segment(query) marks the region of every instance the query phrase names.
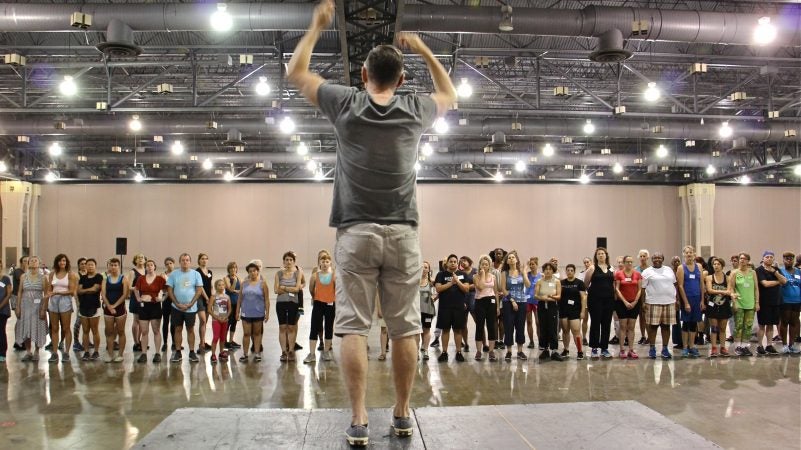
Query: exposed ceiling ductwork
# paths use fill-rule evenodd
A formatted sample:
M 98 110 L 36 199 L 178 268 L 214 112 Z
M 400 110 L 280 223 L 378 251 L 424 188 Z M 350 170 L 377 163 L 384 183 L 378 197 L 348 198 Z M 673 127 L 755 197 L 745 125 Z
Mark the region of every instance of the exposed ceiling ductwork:
M 142 48 L 135 44 L 133 31 L 130 26 L 117 19 L 112 19 L 108 26 L 106 34 L 106 41 L 97 45 L 97 49 L 109 57 L 134 57 L 142 54 Z

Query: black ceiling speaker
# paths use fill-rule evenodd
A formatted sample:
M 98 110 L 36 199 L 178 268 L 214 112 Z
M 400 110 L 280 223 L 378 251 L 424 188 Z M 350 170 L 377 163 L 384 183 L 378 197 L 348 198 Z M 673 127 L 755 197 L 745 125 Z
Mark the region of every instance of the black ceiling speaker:
M 501 131 L 497 131 L 491 136 L 491 140 L 488 146 L 495 150 L 504 150 L 510 148 L 510 144 L 507 142 L 505 133 Z
M 588 56 L 591 61 L 603 63 L 610 63 L 623 61 L 630 58 L 634 53 L 623 49 L 623 36 L 620 30 L 613 28 L 600 35 L 598 39 L 598 48 Z
M 97 45 L 97 49 L 109 57 L 136 57 L 142 53 L 142 48 L 136 45 L 134 39 L 133 30 L 125 23 L 117 19 L 112 19 L 108 26 L 106 34 L 106 42 Z
M 227 133 L 227 138 L 222 143 L 226 146 L 243 146 L 246 144 L 242 138 L 242 134 L 238 129 L 230 128 Z

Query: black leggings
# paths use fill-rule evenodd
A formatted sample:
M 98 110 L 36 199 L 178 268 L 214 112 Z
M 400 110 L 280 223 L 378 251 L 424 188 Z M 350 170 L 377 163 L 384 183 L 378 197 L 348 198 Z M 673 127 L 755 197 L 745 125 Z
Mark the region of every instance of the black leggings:
M 558 350 L 558 331 L 560 330 L 559 323 L 559 311 L 557 302 L 541 301 L 538 304 L 537 313 L 539 321 L 539 343 L 540 349 L 545 350 L 549 349 L 554 350 Z
M 171 321 L 172 303 L 169 299 L 162 302 L 162 333 L 164 345 L 168 342 L 168 336 L 172 336 L 172 341 L 174 344 L 174 329 L 171 325 Z
M 233 302 L 231 306 L 232 314 L 230 314 L 228 322 L 228 331 L 231 333 L 235 333 L 237 324 L 238 320 L 237 322 L 235 311 L 236 311 L 237 303 Z M 227 337 L 225 340 L 226 340 L 227 343 Z
M 481 298 L 475 300 L 475 320 L 476 324 L 475 339 L 476 342 L 483 342 L 485 338 L 485 328 L 486 326 L 488 340 L 493 341 L 497 340 L 497 312 L 494 295 Z
M 310 341 L 316 341 L 320 332 L 324 330 L 324 339 L 329 340 L 333 339 L 333 324 L 335 316 L 335 304 L 333 303 L 329 304 L 321 301 L 315 300 L 313 304 L 311 319 L 311 328 L 309 338 Z
M 5 357 L 7 352 L 7 346 L 8 344 L 6 332 L 6 324 L 10 316 L 0 315 L 0 356 Z
M 590 315 L 589 342 L 590 347 L 594 349 L 599 348 L 602 350 L 608 350 L 608 346 L 610 333 L 613 310 L 613 300 L 601 298 L 588 301 L 588 311 Z
M 514 312 L 511 301 L 505 301 L 502 305 L 502 311 L 505 335 L 504 338 L 504 344 L 509 348 L 515 341 L 519 346 L 525 343 L 526 308 L 526 303 L 519 301 L 517 311 Z M 513 342 L 513 333 L 515 339 Z

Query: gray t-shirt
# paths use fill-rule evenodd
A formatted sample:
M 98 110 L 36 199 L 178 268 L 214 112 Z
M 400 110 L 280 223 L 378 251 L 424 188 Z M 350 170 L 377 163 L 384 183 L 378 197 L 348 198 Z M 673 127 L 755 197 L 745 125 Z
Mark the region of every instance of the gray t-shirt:
M 338 228 L 361 223 L 377 223 L 386 224 L 403 223 L 417 225 L 419 219 L 416 202 L 416 172 L 414 167 L 417 160 L 417 149 L 422 133 L 432 125 L 436 117 L 436 104 L 429 96 L 407 95 L 395 95 L 388 105 L 380 105 L 372 101 L 368 93 L 354 88 L 325 83 L 318 89 L 318 106 L 334 126 L 338 144 L 333 200 L 329 225 Z

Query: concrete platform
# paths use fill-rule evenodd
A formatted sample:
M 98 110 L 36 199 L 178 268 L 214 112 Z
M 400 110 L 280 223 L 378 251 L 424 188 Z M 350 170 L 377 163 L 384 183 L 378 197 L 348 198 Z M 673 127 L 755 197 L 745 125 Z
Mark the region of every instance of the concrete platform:
M 520 449 L 639 449 L 644 447 L 658 449 L 719 449 L 716 444 L 635 401 L 591 402 L 457 407 L 426 407 L 413 410 L 416 431 L 411 438 L 397 439 L 390 430 L 390 409 L 374 409 L 370 411 L 370 447 L 397 449 L 481 448 Z M 344 437 L 344 428 L 347 424 L 350 411 L 333 409 L 240 409 L 184 408 L 175 411 L 133 447 L 139 449 L 158 449 L 177 448 L 197 450 L 210 449 L 250 449 L 277 448 L 286 449 L 349 448 Z

